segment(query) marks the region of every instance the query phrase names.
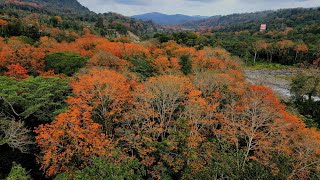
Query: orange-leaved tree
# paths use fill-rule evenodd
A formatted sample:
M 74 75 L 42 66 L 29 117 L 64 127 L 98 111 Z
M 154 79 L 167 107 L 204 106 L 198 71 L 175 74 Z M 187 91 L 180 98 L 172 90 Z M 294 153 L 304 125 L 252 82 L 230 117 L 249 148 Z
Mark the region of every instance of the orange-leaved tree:
M 134 107 L 131 112 L 132 121 L 128 124 L 127 129 L 126 139 L 126 148 L 132 155 L 136 155 L 144 166 L 146 166 L 150 175 L 154 178 L 161 178 L 161 172 L 166 171 L 165 163 L 168 163 L 176 171 L 182 168 L 184 164 L 183 161 L 178 152 L 179 141 L 174 138 L 174 134 L 178 132 L 176 126 L 179 120 L 183 115 L 183 107 L 187 102 L 188 96 L 192 89 L 192 84 L 188 78 L 169 75 L 151 78 L 135 88 L 134 99 Z
M 154 138 L 164 138 L 166 133 L 172 122 L 178 119 L 182 114 L 180 106 L 184 105 L 187 99 L 187 95 L 192 89 L 193 85 L 188 78 L 169 75 L 165 76 L 162 76 L 151 78 L 146 82 L 142 85 L 138 87 L 135 96 L 137 102 L 136 105 L 137 113 L 145 120 L 144 122 L 152 125 L 154 132 Z
M 237 160 L 238 168 L 244 168 L 249 159 L 269 158 L 271 149 L 276 145 L 274 141 L 280 141 L 283 134 L 278 132 L 288 124 L 282 121 L 281 120 L 281 116 L 278 112 L 284 108 L 277 100 L 270 89 L 260 86 L 253 86 L 253 84 L 240 100 L 234 102 L 228 105 L 228 109 L 224 112 L 224 118 L 221 119 L 222 125 L 222 129 L 220 132 L 223 138 L 224 139 L 234 144 L 235 150 L 240 158 Z
M 37 143 L 41 150 L 41 155 L 39 159 L 41 163 L 41 169 L 45 171 L 47 176 L 51 176 L 61 172 L 68 172 L 84 168 L 89 164 L 93 156 L 102 156 L 106 157 L 110 155 L 112 149 L 111 142 L 102 132 L 101 125 L 94 122 L 91 118 L 90 107 L 85 108 L 74 106 L 67 111 L 57 116 L 56 120 L 49 124 L 39 126 L 35 131 L 38 134 L 36 138 Z
M 250 85 L 248 90 L 241 99 L 230 104 L 224 114 L 224 118 L 220 119 L 223 128 L 219 132 L 223 139 L 234 144 L 235 152 L 239 153 L 237 163 L 239 169 L 244 168 L 249 160 L 257 161 L 271 168 L 275 174 L 279 172 L 278 166 L 282 166 L 282 164 L 277 164 L 272 161 L 275 154 L 282 154 L 290 158 L 291 168 L 291 175 L 293 179 L 297 177 L 302 178 L 312 170 L 316 170 L 319 165 L 319 161 L 318 156 L 320 144 L 319 137 L 320 133 L 311 129 L 305 128 L 305 124 L 298 118 L 286 112 L 284 107 L 276 98 L 272 91 L 266 87 Z
M 123 75 L 111 70 L 106 70 L 94 68 L 90 70 L 86 73 L 78 76 L 77 78 L 72 81 L 71 86 L 73 88 L 73 92 L 77 101 L 72 102 L 80 104 L 85 104 L 93 107 L 92 115 L 95 121 L 103 125 L 103 128 L 109 133 L 113 133 L 116 124 L 121 123 L 121 121 L 125 119 L 126 112 L 131 106 L 132 102 L 132 96 L 130 90 L 130 81 Z
M 24 68 L 18 63 L 19 64 L 14 64 L 10 65 L 6 68 L 9 70 L 5 73 L 5 75 L 10 77 L 14 77 L 21 80 L 21 79 L 25 79 L 29 77 L 28 75 L 28 71 Z

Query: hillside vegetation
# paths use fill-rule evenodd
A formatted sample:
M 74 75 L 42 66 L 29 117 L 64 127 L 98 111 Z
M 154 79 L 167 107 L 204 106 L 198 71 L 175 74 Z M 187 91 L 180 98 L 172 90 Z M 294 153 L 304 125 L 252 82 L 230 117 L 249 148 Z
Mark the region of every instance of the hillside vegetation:
M 187 22 L 180 25 L 183 27 L 192 29 L 211 28 L 219 28 L 230 25 L 234 24 L 238 24 L 247 22 L 251 22 L 255 20 L 260 20 L 258 19 L 264 18 L 274 12 L 272 11 L 262 11 L 264 12 L 248 13 L 238 14 L 234 14 L 223 16 L 219 15 L 204 19 L 200 20 L 196 20 L 189 22 Z
M 146 38 L 150 35 L 157 31 L 157 26 L 150 22 L 142 22 L 114 13 L 97 14 L 88 10 L 76 1 L 53 1 L 39 0 L 33 1 L 5 0 L 0 3 L 0 35 L 5 37 L 16 36 L 26 36 L 31 38 L 36 41 L 42 36 L 49 36 L 54 38 L 59 41 L 72 41 L 77 36 L 84 34 L 88 32 L 101 35 L 111 39 L 126 38 L 130 41 L 130 37 L 128 31 L 137 35 L 142 38 Z
M 217 22 L 222 23 L 221 25 L 209 25 L 201 28 L 196 32 L 191 31 L 157 34 L 153 36 L 163 42 L 170 40 L 174 40 L 181 44 L 201 49 L 203 46 L 222 47 L 226 49 L 234 55 L 241 57 L 248 64 L 256 64 L 257 60 L 263 63 L 277 63 L 285 65 L 299 65 L 303 67 L 312 65 L 316 67 L 319 66 L 320 44 L 320 18 L 319 20 L 320 13 L 319 9 L 315 8 L 311 9 L 289 9 L 274 11 L 261 12 L 257 13 L 232 15 L 219 18 Z M 267 30 L 260 33 L 260 26 L 263 22 L 267 24 Z M 232 22 L 233 18 L 237 22 Z M 224 23 L 222 21 L 229 19 Z

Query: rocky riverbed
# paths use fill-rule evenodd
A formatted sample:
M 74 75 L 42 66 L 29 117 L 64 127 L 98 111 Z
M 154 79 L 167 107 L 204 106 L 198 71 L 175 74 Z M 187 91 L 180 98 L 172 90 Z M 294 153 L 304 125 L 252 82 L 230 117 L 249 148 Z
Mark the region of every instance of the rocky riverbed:
M 272 70 L 246 70 L 245 72 L 247 80 L 252 84 L 261 85 L 271 88 L 280 98 L 284 100 L 288 100 L 290 99 L 292 95 L 290 92 L 290 85 L 292 81 L 292 78 L 298 74 L 303 70 L 301 69 L 294 68 L 290 69 Z M 316 101 L 320 101 L 320 97 L 316 96 L 312 98 Z M 307 95 L 306 98 L 308 98 Z
M 292 95 L 290 92 L 290 85 L 292 81 L 291 79 L 298 74 L 301 70 L 299 69 L 283 69 L 279 70 L 246 70 L 245 73 L 248 81 L 253 84 L 259 85 L 263 85 L 272 89 L 276 94 L 282 98 L 287 99 L 289 99 Z

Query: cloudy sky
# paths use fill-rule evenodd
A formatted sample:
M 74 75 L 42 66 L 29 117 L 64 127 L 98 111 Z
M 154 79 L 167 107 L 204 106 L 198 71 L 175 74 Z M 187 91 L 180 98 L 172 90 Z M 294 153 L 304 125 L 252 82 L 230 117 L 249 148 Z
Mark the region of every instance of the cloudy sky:
M 79 2 L 93 11 L 102 13 L 111 11 L 114 12 L 129 16 L 133 15 L 146 13 L 151 12 L 159 12 L 169 14 L 203 15 L 207 16 L 218 15 L 223 15 L 235 13 L 250 12 L 273 9 L 289 8 L 298 7 L 311 7 L 320 6 L 320 0 L 78 0 Z

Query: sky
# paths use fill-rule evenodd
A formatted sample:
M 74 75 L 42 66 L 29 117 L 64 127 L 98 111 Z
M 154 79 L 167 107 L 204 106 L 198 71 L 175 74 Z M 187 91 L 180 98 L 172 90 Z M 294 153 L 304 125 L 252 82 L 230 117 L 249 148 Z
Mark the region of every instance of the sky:
M 147 13 L 152 12 L 158 12 L 168 14 L 175 14 L 198 15 L 208 16 L 219 15 L 224 15 L 236 13 L 253 12 L 267 10 L 281 9 L 285 8 L 304 7 L 315 7 L 320 6 L 320 0 L 78 0 L 81 4 L 87 7 L 91 10 L 98 13 L 113 12 L 119 13 L 128 16 Z

